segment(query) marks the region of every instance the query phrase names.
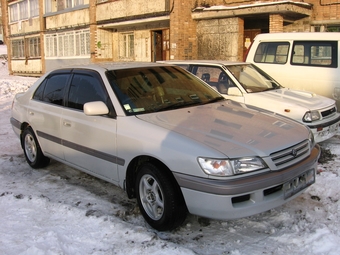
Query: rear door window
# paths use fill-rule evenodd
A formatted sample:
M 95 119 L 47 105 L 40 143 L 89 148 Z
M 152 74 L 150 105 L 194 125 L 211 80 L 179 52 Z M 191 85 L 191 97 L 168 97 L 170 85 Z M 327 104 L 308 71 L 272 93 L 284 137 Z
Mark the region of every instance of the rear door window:
M 62 106 L 63 104 L 64 106 L 64 95 L 65 87 L 66 87 L 69 76 L 69 74 L 55 74 L 48 77 L 41 84 L 34 94 L 33 99 L 34 99 L 54 104 Z

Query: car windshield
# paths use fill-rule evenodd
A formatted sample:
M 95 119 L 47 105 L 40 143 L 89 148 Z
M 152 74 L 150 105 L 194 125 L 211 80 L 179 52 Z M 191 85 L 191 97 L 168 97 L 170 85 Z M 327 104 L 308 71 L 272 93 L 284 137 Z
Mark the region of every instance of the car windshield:
M 117 70 L 107 71 L 106 75 L 110 83 L 127 115 L 131 115 L 147 113 L 175 109 L 214 102 L 220 100 L 224 100 L 223 97 L 200 79 L 179 67 L 173 66 L 158 66 L 156 67 L 148 67 Z
M 246 65 L 241 65 L 225 66 L 235 77 L 240 83 L 243 87 L 248 93 L 253 93 L 260 92 L 282 88 L 278 83 L 262 70 L 251 64 L 244 64 Z

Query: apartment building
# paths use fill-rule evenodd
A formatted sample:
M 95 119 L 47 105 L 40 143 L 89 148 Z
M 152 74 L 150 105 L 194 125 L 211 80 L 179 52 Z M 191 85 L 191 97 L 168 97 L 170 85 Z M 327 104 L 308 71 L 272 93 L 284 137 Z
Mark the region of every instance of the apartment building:
M 152 61 L 174 59 L 213 59 L 242 60 L 245 53 L 253 37 L 258 33 L 298 31 L 340 31 L 340 2 L 333 0 L 265 1 L 239 0 L 118 0 L 1 0 L 3 32 L 7 42 L 9 66 L 9 73 L 17 75 L 39 76 L 49 70 L 66 65 L 106 61 Z

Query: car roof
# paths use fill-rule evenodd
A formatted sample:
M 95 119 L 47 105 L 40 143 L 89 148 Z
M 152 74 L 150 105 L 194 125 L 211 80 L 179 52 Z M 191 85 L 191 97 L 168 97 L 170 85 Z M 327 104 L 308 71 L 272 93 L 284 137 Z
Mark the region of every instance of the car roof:
M 69 69 L 88 69 L 96 71 L 118 70 L 121 69 L 137 68 L 142 67 L 163 66 L 166 64 L 151 62 L 101 62 L 99 63 L 94 63 L 79 65 L 61 66 L 63 67 L 55 68 L 53 71 Z
M 256 35 L 255 39 L 264 40 L 274 40 L 272 41 L 279 40 L 340 40 L 340 33 L 338 32 L 284 32 L 282 33 L 264 33 Z
M 215 65 L 223 65 L 227 66 L 234 65 L 238 65 L 249 64 L 249 63 L 237 61 L 218 60 L 169 60 L 165 61 L 157 61 L 158 63 L 177 64 L 196 64 Z

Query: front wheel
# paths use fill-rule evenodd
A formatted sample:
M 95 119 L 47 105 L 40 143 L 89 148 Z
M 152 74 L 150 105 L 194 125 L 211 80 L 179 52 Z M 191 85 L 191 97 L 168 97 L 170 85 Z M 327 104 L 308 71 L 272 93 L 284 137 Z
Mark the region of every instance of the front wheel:
M 50 161 L 50 159 L 44 156 L 42 152 L 39 144 L 33 131 L 30 127 L 28 127 L 23 131 L 22 136 L 22 145 L 24 152 L 26 160 L 31 167 L 34 168 L 38 168 L 43 167 L 48 165 Z
M 137 201 L 140 209 L 143 216 L 150 226 L 160 231 L 172 230 L 182 224 L 186 217 L 187 213 L 187 209 L 183 197 L 177 184 L 174 179 L 166 169 L 161 169 L 160 167 L 150 163 L 144 163 L 139 169 L 136 181 Z

